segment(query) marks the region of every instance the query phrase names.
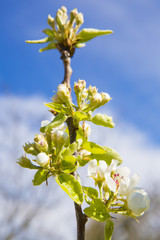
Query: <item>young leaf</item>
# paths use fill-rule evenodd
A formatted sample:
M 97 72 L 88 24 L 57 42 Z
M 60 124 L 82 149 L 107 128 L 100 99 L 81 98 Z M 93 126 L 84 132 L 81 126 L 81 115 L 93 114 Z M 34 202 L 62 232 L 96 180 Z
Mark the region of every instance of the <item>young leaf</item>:
M 100 125 L 106 127 L 113 128 L 115 125 L 112 120 L 112 117 L 107 116 L 106 114 L 101 114 L 100 113 L 96 114 L 92 119 L 92 122 L 97 125 Z
M 81 111 L 76 111 L 74 114 L 74 115 L 78 121 L 82 121 L 89 120 L 91 117 L 86 114 L 85 112 Z
M 45 181 L 47 180 L 47 178 L 51 175 L 48 175 L 48 170 L 42 169 L 40 170 L 38 170 L 35 175 L 33 180 L 32 181 L 34 186 L 38 186 L 39 185 Z
M 106 152 L 103 147 L 93 142 L 85 142 L 82 146 L 83 149 L 85 149 L 93 154 L 105 154 Z
M 83 191 L 85 195 L 86 194 L 89 198 L 94 199 L 94 198 L 98 198 L 98 191 L 95 189 L 91 187 L 83 187 Z
M 46 43 L 52 40 L 54 38 L 52 37 L 45 37 L 45 38 L 38 40 L 27 40 L 24 42 L 29 43 L 37 44 L 38 42 L 38 44 L 45 43 Z
M 53 30 L 52 30 L 48 28 L 46 29 L 44 29 L 43 32 L 49 36 L 54 37 L 54 33 Z
M 38 169 L 42 167 L 37 166 L 32 164 L 30 160 L 26 157 L 23 156 L 19 158 L 17 163 L 22 167 L 25 168 L 34 169 Z
M 110 216 L 106 211 L 104 204 L 101 200 L 102 199 L 96 198 L 98 199 L 94 199 L 91 203 L 90 207 L 84 209 L 84 213 L 89 217 L 95 220 L 102 222 L 106 221 L 109 217 L 110 219 Z
M 66 107 L 62 104 L 59 104 L 51 102 L 52 103 L 45 103 L 44 105 L 52 109 L 57 112 L 60 112 L 66 114 L 70 114 L 71 113 L 70 109 Z
M 105 151 L 106 152 L 101 154 L 93 153 L 89 156 L 91 160 L 92 159 L 103 160 L 104 160 L 109 166 L 111 162 L 112 160 L 113 159 L 118 160 L 119 162 L 119 164 L 121 164 L 123 160 L 121 158 L 117 152 L 111 148 L 109 147 L 103 147 L 103 148 Z
M 113 33 L 113 31 L 111 30 L 101 30 L 90 28 L 83 28 L 85 29 L 81 29 L 83 30 L 79 32 L 78 37 L 77 35 L 78 41 L 76 42 L 80 43 L 83 43 L 88 41 L 98 36 L 109 34 Z
M 77 160 L 76 157 L 72 156 L 65 156 L 62 160 L 61 164 L 62 170 L 63 172 L 67 173 L 71 173 L 75 171 L 77 169 L 78 165 L 76 163 Z
M 72 200 L 78 204 L 82 204 L 83 200 L 83 193 L 81 185 L 74 177 L 74 176 L 71 175 L 66 173 L 63 173 L 56 177 L 56 181 L 59 185 L 69 196 Z
M 106 240 L 111 240 L 112 238 L 113 231 L 114 227 L 114 223 L 110 220 L 112 219 L 107 219 L 105 226 L 105 237 L 104 235 L 105 239 Z
M 63 154 L 62 152 L 63 157 L 70 155 L 73 155 L 75 151 L 77 151 L 80 147 L 82 143 L 82 139 L 78 139 L 78 140 L 69 145 L 63 152 Z
M 53 121 L 46 126 L 40 128 L 40 130 L 42 133 L 51 131 L 52 129 L 61 125 L 67 118 L 67 116 L 65 114 L 61 113 L 60 113 L 57 115 L 56 116 Z
M 57 48 L 57 44 L 55 42 L 51 42 L 44 48 L 42 48 L 38 51 L 41 52 L 52 49 L 56 49 Z

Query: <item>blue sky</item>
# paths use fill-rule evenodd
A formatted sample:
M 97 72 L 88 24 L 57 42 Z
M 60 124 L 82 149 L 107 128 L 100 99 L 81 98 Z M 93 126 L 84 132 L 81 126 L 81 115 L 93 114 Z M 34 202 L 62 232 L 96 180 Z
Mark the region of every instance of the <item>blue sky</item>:
M 72 64 L 73 71 L 72 82 L 76 81 L 80 78 L 86 80 L 88 84 L 96 85 L 100 91 L 108 92 L 113 99 L 107 107 L 116 112 L 116 125 L 122 120 L 130 123 L 146 133 L 151 141 L 158 145 L 160 144 L 160 112 L 159 108 L 160 102 L 160 29 L 160 13 L 159 15 L 160 4 L 158 0 L 139 0 L 129 1 L 125 0 L 77 1 L 57 0 L 59 1 L 36 1 L 12 1 L 10 0 L 1 2 L 1 15 L 0 28 L 2 34 L 0 48 L 0 95 L 6 94 L 26 97 L 28 96 L 39 95 L 45 98 L 49 102 L 52 95 L 52 90 L 56 90 L 57 86 L 63 79 L 63 64 L 59 58 L 60 54 L 55 50 L 42 53 L 37 52 L 41 45 L 31 45 L 24 43 L 25 39 L 37 39 L 44 36 L 42 30 L 47 27 L 47 17 L 49 13 L 54 17 L 58 8 L 64 5 L 70 10 L 76 8 L 84 14 L 85 21 L 82 27 L 92 27 L 102 29 L 112 29 L 114 34 L 107 36 L 97 38 L 88 43 L 86 47 L 76 51 Z

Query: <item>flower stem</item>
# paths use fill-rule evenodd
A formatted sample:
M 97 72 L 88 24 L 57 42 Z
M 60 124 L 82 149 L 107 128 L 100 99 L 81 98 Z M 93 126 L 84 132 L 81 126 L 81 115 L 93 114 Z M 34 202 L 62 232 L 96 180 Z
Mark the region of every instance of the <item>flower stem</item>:
M 81 205 L 78 205 L 78 204 L 74 202 L 76 216 L 77 224 L 77 240 L 85 240 L 85 225 L 88 219 L 87 218 L 87 217 L 82 211 Z M 61 53 L 61 58 L 63 61 L 65 73 L 64 71 L 64 79 L 62 82 L 62 83 L 66 83 L 71 93 L 70 80 L 72 73 L 71 63 L 71 59 L 69 51 L 65 50 L 62 50 Z M 77 128 L 74 126 L 72 117 L 69 117 L 66 121 L 69 130 L 70 142 L 70 143 L 74 143 L 72 142 L 76 141 L 76 134 Z M 77 173 L 75 172 L 71 173 L 77 178 Z

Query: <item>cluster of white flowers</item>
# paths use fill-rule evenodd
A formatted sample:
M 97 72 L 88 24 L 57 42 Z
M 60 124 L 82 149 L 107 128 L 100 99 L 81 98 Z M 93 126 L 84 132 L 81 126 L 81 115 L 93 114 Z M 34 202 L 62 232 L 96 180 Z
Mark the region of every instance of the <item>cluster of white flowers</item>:
M 126 167 L 119 167 L 118 165 L 118 161 L 114 160 L 113 159 L 111 163 L 108 167 L 106 163 L 106 162 L 102 160 L 98 161 L 94 159 L 89 162 L 88 173 L 88 175 L 94 179 L 96 184 L 100 183 L 103 189 L 104 197 L 107 201 L 109 199 L 110 193 L 112 191 L 117 198 L 125 198 L 127 203 L 127 207 L 131 210 L 133 215 L 135 216 L 139 216 L 143 214 L 149 207 L 150 201 L 148 196 L 146 192 L 141 188 L 137 187 L 137 186 L 139 182 L 139 176 L 138 174 L 134 174 L 131 178 L 129 177 L 130 173 L 130 169 Z

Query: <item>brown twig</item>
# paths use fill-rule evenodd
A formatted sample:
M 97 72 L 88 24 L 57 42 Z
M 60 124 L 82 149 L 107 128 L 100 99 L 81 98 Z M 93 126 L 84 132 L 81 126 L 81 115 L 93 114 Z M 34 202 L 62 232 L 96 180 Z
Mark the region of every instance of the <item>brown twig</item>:
M 88 219 L 87 218 L 87 217 L 82 211 L 81 205 L 78 205 L 78 204 L 74 202 L 75 210 L 76 214 L 77 226 L 77 240 L 85 240 L 85 225 Z M 63 61 L 65 73 L 64 74 L 64 79 L 62 83 L 66 83 L 71 92 L 70 84 L 70 80 L 72 73 L 71 63 L 71 59 L 69 51 L 65 50 L 62 50 L 61 53 L 61 58 Z M 67 122 L 68 130 L 69 128 L 70 143 L 73 143 L 75 140 L 76 142 L 76 132 L 77 128 L 74 126 L 72 117 L 69 117 L 66 122 Z M 72 174 L 77 178 L 75 173 Z

